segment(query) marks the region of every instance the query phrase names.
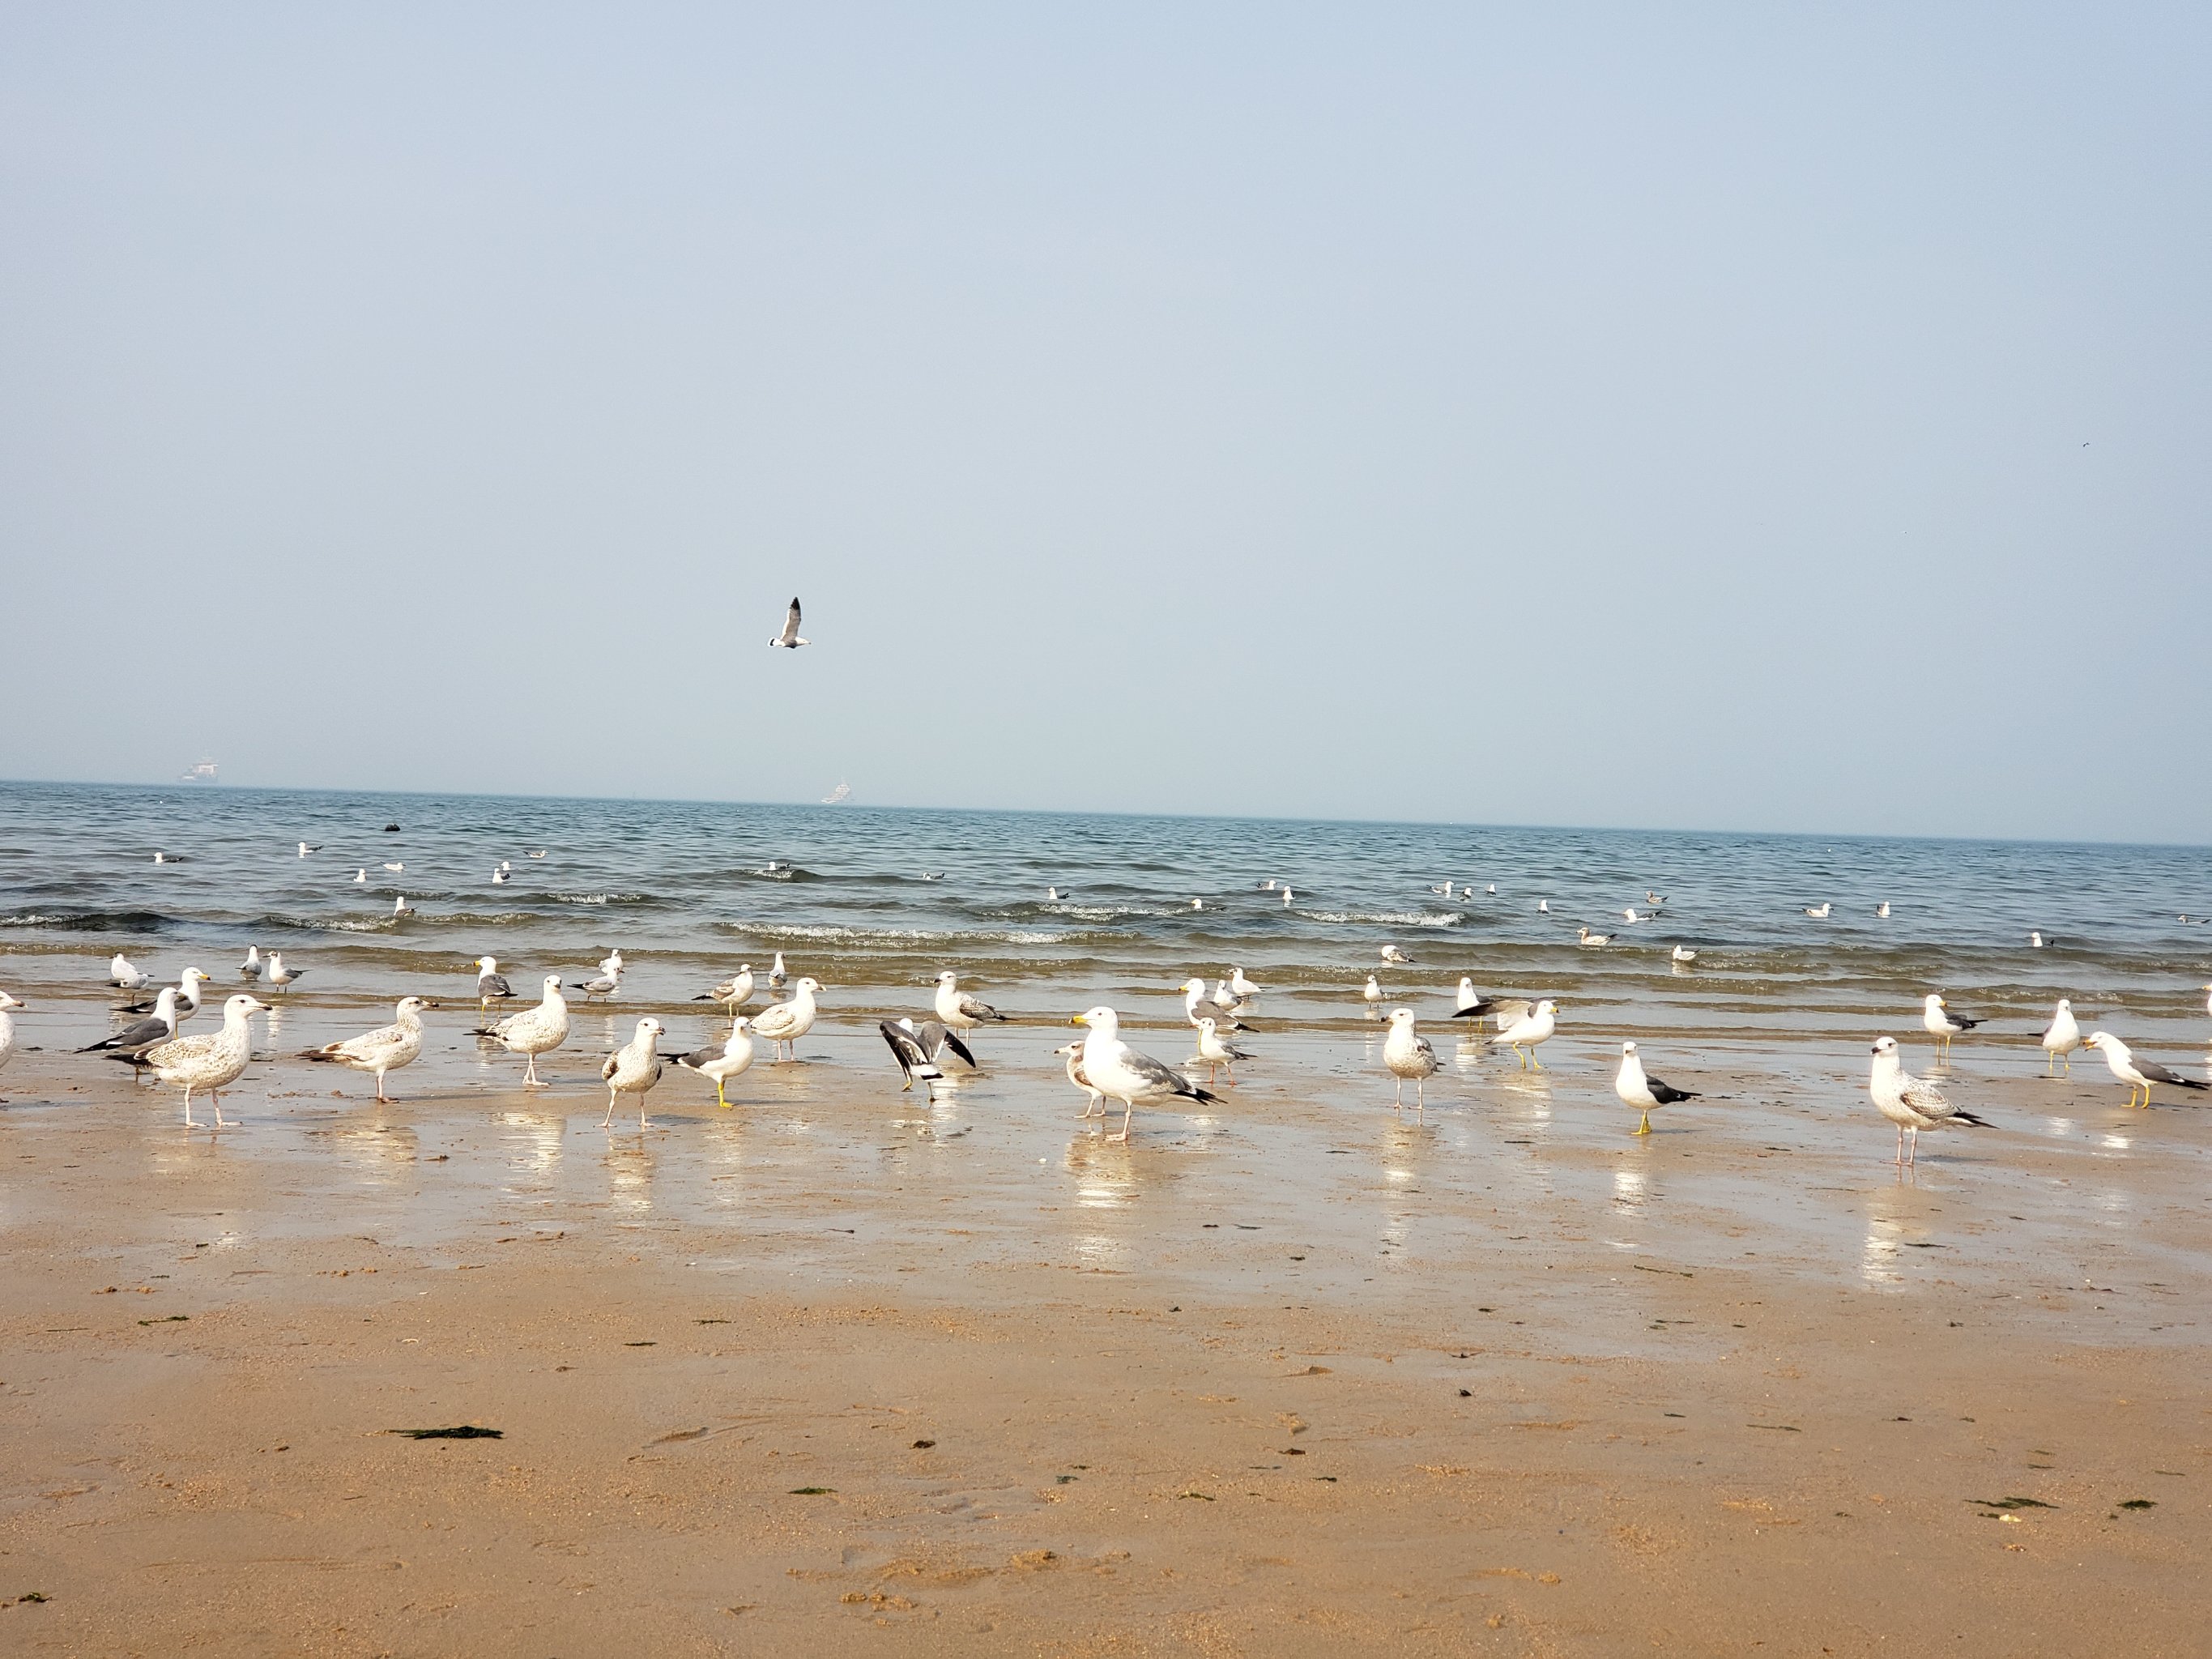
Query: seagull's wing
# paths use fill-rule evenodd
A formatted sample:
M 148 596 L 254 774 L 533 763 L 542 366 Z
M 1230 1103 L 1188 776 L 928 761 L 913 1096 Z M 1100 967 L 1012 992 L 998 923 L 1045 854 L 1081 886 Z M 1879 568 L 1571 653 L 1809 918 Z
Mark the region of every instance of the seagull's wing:
M 879 1022 L 878 1030 L 902 1073 L 911 1076 L 917 1066 L 929 1064 L 927 1051 L 918 1038 L 892 1020 L 886 1019 Z
M 1527 998 L 1482 998 L 1466 1008 L 1455 1011 L 1450 1018 L 1484 1018 L 1494 1014 L 1504 1020 L 1516 1021 L 1523 1018 L 1533 1009 L 1534 1003 Z
M 2207 1084 L 2182 1076 L 2159 1064 L 2136 1058 L 2132 1064 L 2150 1082 L 2181 1087 L 2203 1090 Z
M 933 1057 L 949 1051 L 971 1068 L 978 1068 L 978 1064 L 970 1050 L 958 1034 L 943 1028 L 939 1022 L 933 1020 L 925 1024 L 922 1029 L 925 1043 Z
M 1958 1109 L 1930 1083 L 1905 1074 L 1901 1082 L 1900 1098 L 1906 1106 L 1921 1115 L 1932 1120 L 1948 1119 L 1957 1114 Z
M 669 1056 L 673 1063 L 681 1068 L 696 1071 L 708 1062 L 724 1058 L 725 1050 L 721 1046 L 712 1046 L 682 1054 Z
M 1125 1045 L 1121 1058 L 1123 1065 L 1150 1087 L 1163 1088 L 1176 1095 L 1207 1101 L 1218 1099 L 1193 1084 L 1182 1073 L 1149 1055 Z
M 80 1053 L 126 1050 L 146 1047 L 170 1035 L 168 1024 L 158 1018 L 146 1018 L 139 1020 L 100 1042 L 76 1051 Z
M 496 974 L 480 976 L 478 988 L 480 998 L 501 999 L 510 997 L 514 994 L 505 976 Z
M 1645 1081 L 1655 1100 L 1662 1106 L 1702 1097 L 1695 1091 L 1686 1091 L 1673 1087 L 1647 1073 Z
M 799 600 L 795 595 L 789 606 L 778 643 L 788 645 L 797 639 L 801 623 L 801 608 Z

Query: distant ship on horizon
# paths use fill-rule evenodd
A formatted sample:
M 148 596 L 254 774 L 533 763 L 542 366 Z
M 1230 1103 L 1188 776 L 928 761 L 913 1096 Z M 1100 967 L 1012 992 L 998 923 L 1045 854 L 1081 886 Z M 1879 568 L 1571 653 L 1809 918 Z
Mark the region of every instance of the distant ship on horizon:
M 841 804 L 848 799 L 852 792 L 848 783 L 841 781 L 831 793 L 822 799 L 821 804 L 827 805 Z
M 204 758 L 182 775 L 179 781 L 188 782 L 214 783 L 217 781 L 217 763 L 211 758 Z

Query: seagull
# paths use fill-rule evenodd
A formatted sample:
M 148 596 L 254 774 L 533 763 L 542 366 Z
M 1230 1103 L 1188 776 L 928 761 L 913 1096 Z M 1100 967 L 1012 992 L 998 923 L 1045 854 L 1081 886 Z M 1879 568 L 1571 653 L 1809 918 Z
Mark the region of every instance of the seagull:
M 365 884 L 368 879 L 365 868 L 357 868 L 356 875 L 353 879 L 352 884 Z
M 1540 914 L 1548 914 L 1548 899 L 1540 899 L 1537 908 Z
M 1497 892 L 1496 884 L 1489 884 L 1486 889 L 1486 896 L 1495 896 Z
M 734 1015 L 728 1036 L 720 1048 L 708 1047 L 673 1058 L 677 1066 L 708 1077 L 716 1085 L 718 1106 L 727 1110 L 731 1106 L 725 1094 L 726 1085 L 749 1069 L 755 1057 L 755 1047 L 748 1028 L 751 1023 L 744 1015 Z
M 151 983 L 151 975 L 138 969 L 123 954 L 118 952 L 111 960 L 108 983 L 111 987 L 133 991 L 142 990 Z
M 1241 968 L 1232 965 L 1227 983 L 1231 992 L 1240 1000 L 1246 1000 L 1258 997 L 1261 993 L 1261 988 L 1248 977 Z
M 391 918 L 396 921 L 415 913 L 414 908 L 407 903 L 404 895 L 396 896 Z
M 3 1068 L 12 1057 L 15 1047 L 15 1030 L 10 1012 L 27 1006 L 8 993 L 0 992 L 0 1068 Z
M 1058 902 L 1061 896 L 1055 886 L 1048 886 L 1045 896 L 1047 902 Z
M 1534 1049 L 1555 1033 L 1557 1004 L 1548 998 L 1535 1004 L 1532 1009 L 1516 1019 L 1492 1040 L 1492 1046 L 1512 1047 L 1525 1069 L 1533 1065 L 1539 1072 L 1543 1069 Z
M 1440 895 L 1449 899 L 1452 896 L 1455 891 L 1454 883 L 1448 879 L 1441 884 L 1431 885 L 1428 890 L 1433 894 Z
M 796 1062 L 796 1041 L 811 1029 L 817 1014 L 814 994 L 823 988 L 812 977 L 801 977 L 794 987 L 792 999 L 769 1006 L 753 1022 L 754 1031 L 778 1048 L 789 1048 L 788 1059 Z
M 1825 902 L 1817 907 L 1804 907 L 1802 912 L 1804 915 L 1815 919 L 1827 919 L 1832 912 L 1832 902 Z
M 1610 945 L 1612 936 L 1593 933 L 1586 925 L 1578 928 L 1578 942 L 1583 947 L 1599 948 Z
M 1275 878 L 1270 878 L 1262 883 L 1262 890 L 1273 891 L 1277 889 L 1278 884 Z
M 2031 948 L 2045 948 L 2045 941 L 2039 931 L 2031 931 L 2028 941 Z
M 1884 901 L 1878 905 L 1875 913 L 1878 918 L 1887 919 L 1891 914 L 1891 907 L 1889 902 Z
M 624 970 L 625 963 L 619 949 L 614 949 L 597 964 L 602 975 L 618 978 Z
M 302 1052 L 298 1057 L 313 1061 L 333 1062 L 359 1072 L 373 1073 L 376 1079 L 378 1103 L 386 1102 L 383 1082 L 387 1071 L 410 1065 L 421 1053 L 424 1036 L 420 1013 L 429 1006 L 422 998 L 409 995 L 397 1003 L 395 1023 L 344 1041 Z
M 1082 1115 L 1086 1120 L 1094 1115 L 1104 1117 L 1103 1093 L 1091 1084 L 1083 1066 L 1083 1042 L 1079 1039 L 1053 1051 L 1064 1058 L 1067 1078 L 1071 1084 L 1085 1092 L 1087 1098 Z
M 404 862 L 385 862 L 381 867 L 387 872 L 397 873 L 404 872 L 405 867 Z
M 218 1031 L 173 1039 L 149 1047 L 137 1059 L 162 1083 L 184 1087 L 185 1127 L 198 1127 L 190 1116 L 191 1094 L 205 1090 L 216 1104 L 216 1127 L 226 1125 L 220 1110 L 219 1090 L 241 1077 L 251 1055 L 250 1016 L 267 1010 L 267 1005 L 242 992 L 230 996 L 224 1005 L 223 1025 Z
M 620 991 L 620 973 L 617 972 L 604 973 L 587 981 L 571 982 L 570 988 L 580 988 L 586 992 L 587 1001 L 604 996 L 611 998 Z
M 1225 1070 L 1231 1085 L 1234 1085 L 1233 1063 L 1239 1060 L 1250 1060 L 1251 1054 L 1233 1047 L 1220 1036 L 1217 1019 L 1204 1016 L 1198 1023 L 1198 1054 L 1191 1064 L 1205 1064 L 1209 1068 L 1208 1086 L 1212 1085 L 1218 1073 Z
M 780 990 L 785 983 L 787 976 L 783 954 L 780 951 L 775 953 L 769 977 L 769 983 L 771 990 Z
M 610 1089 L 610 1104 L 601 1127 L 611 1127 L 612 1115 L 620 1093 L 635 1093 L 639 1098 L 641 1131 L 647 1127 L 643 1096 L 658 1083 L 666 1063 L 657 1053 L 656 1042 L 663 1029 L 659 1022 L 648 1017 L 639 1020 L 633 1039 L 627 1044 L 606 1056 L 599 1074 Z
M 173 861 L 170 860 L 162 852 L 157 851 L 153 854 L 153 862 L 157 866 Z
M 1203 910 L 1204 907 L 1202 900 L 1194 896 L 1190 902 L 1190 908 L 1195 911 Z
M 545 849 L 538 849 L 528 853 L 526 856 L 533 860 L 544 860 L 547 855 Z
M 878 1029 L 904 1077 L 901 1092 L 908 1091 L 917 1078 L 925 1082 L 925 1093 L 933 1098 L 930 1085 L 945 1075 L 936 1062 L 947 1051 L 957 1055 L 972 1068 L 976 1066 L 974 1057 L 957 1035 L 935 1018 L 917 1025 L 909 1018 L 879 1021 Z
M 1379 1018 L 1379 1006 L 1385 998 L 1376 975 L 1370 974 L 1367 978 L 1361 994 L 1367 1006 L 1369 1018 Z
M 303 841 L 297 843 L 299 858 L 305 859 L 313 853 L 321 850 L 321 844 L 311 845 Z
M 1481 1018 L 1492 1011 L 1497 1005 L 1485 999 L 1475 990 L 1471 977 L 1462 976 L 1458 982 L 1455 1012 L 1451 1018 Z
M 1118 1036 L 1118 1015 L 1114 1009 L 1102 1005 L 1073 1017 L 1073 1022 L 1088 1029 L 1080 1055 L 1083 1070 L 1103 1097 L 1122 1102 L 1125 1110 L 1122 1127 L 1112 1139 L 1127 1142 L 1136 1103 L 1153 1106 L 1181 1097 L 1201 1104 L 1219 1103 L 1218 1097 L 1162 1062 L 1132 1048 Z
M 1621 913 L 1626 924 L 1633 925 L 1643 920 L 1633 907 L 1625 907 Z
M 2068 1000 L 2061 999 L 2057 1003 L 2053 1019 L 2040 1040 L 2040 1044 L 2046 1051 L 2046 1075 L 2051 1074 L 2052 1060 L 2066 1060 L 2066 1072 L 2070 1075 L 2070 1053 L 2081 1046 L 2081 1035 Z
M 935 976 L 934 1007 L 938 1017 L 949 1029 L 962 1032 L 972 1030 L 988 1021 L 1005 1022 L 1009 1018 L 972 995 L 958 991 L 957 975 L 951 970 L 944 970 Z
M 491 877 L 492 884 L 504 884 L 508 879 L 508 873 L 504 867 L 494 869 Z
M 284 964 L 281 952 L 272 951 L 267 959 L 263 975 L 268 983 L 280 990 L 286 989 L 292 982 L 309 970 L 288 969 Z
M 1653 891 L 1647 890 L 1645 899 L 1647 905 L 1656 909 L 1663 907 L 1667 901 L 1666 896 L 1659 895 Z
M 1219 1030 L 1234 1032 L 1248 1029 L 1234 1011 L 1218 1002 L 1207 1000 L 1206 982 L 1202 977 L 1194 977 L 1182 984 L 1187 1021 L 1195 1030 L 1203 1018 L 1212 1018 Z
M 1672 961 L 1680 963 L 1687 963 L 1694 962 L 1698 955 L 1697 951 L 1679 945 L 1673 948 Z
M 198 1012 L 202 1000 L 202 986 L 210 981 L 210 976 L 196 967 L 186 967 L 175 990 L 176 1017 L 180 1024 Z M 130 1005 L 121 1012 L 144 1014 L 153 1012 L 158 1003 Z
M 808 645 L 811 642 L 800 636 L 798 631 L 801 624 L 801 610 L 799 599 L 794 596 L 788 608 L 781 633 L 768 641 L 772 647 L 779 647 L 793 649 Z
M 1948 1014 L 1944 999 L 1938 994 L 1929 994 L 1924 1000 L 1923 1024 L 1928 1032 L 1938 1037 L 1941 1052 L 1948 1057 L 1952 1037 L 1975 1028 L 1986 1021 Z
M 497 1040 L 510 1053 L 524 1053 L 526 1061 L 524 1086 L 546 1086 L 535 1076 L 535 1058 L 560 1046 L 567 1037 L 569 1025 L 568 1005 L 562 994 L 558 975 L 544 976 L 544 998 L 539 1005 L 507 1017 L 489 1026 L 474 1030 L 471 1035 Z
M 1905 1073 L 1894 1039 L 1885 1036 L 1874 1045 L 1869 1088 L 1874 1103 L 1882 1115 L 1898 1126 L 1898 1162 L 1916 1164 L 1917 1134 L 1923 1129 L 1933 1129 L 1954 1121 L 1977 1127 L 1992 1127 L 1985 1121 L 1952 1105 L 1933 1085 Z M 1905 1144 L 1906 1131 L 1912 1133 L 1911 1156 L 1907 1158 Z
M 264 965 L 257 946 L 250 946 L 246 957 L 240 966 L 239 972 L 241 978 L 249 981 L 258 981 L 264 971 Z
M 1294 894 L 1292 889 L 1286 884 L 1281 890 L 1281 902 L 1286 908 L 1291 906 L 1294 901 Z
M 744 963 L 733 976 L 691 999 L 723 1003 L 732 1015 L 751 999 L 755 988 L 755 980 L 750 963 Z
M 1228 1011 L 1232 1017 L 1240 1017 L 1247 1006 L 1248 1000 L 1232 993 L 1228 979 L 1217 981 L 1212 1000 L 1218 1006 Z
M 1389 1018 L 1390 1028 L 1383 1047 L 1383 1062 L 1397 1079 L 1395 1106 L 1401 1112 L 1403 1082 L 1410 1078 L 1417 1083 L 1417 1119 L 1425 1113 L 1425 1082 L 1440 1068 L 1431 1042 L 1416 1032 L 1414 1011 L 1403 1007 L 1394 1010 Z
M 1406 956 L 1395 945 L 1385 945 L 1380 948 L 1380 958 L 1385 963 L 1394 965 L 1414 965 L 1412 959 Z
M 2152 1085 L 2161 1084 L 2185 1089 L 2203 1091 L 2209 1086 L 2205 1083 L 2185 1078 L 2154 1061 L 2135 1060 L 2128 1044 L 2100 1030 L 2089 1035 L 2084 1046 L 2101 1051 L 2113 1076 L 2131 1085 L 2129 1107 L 2137 1106 L 2134 1091 L 2139 1087 L 2143 1093 L 2140 1106 L 2146 1109 L 2150 1106 Z
M 1701 1097 L 1697 1092 L 1678 1090 L 1644 1073 L 1635 1042 L 1623 1043 L 1622 1058 L 1613 1085 L 1616 1096 L 1625 1103 L 1642 1112 L 1638 1127 L 1632 1133 L 1639 1135 L 1651 1133 L 1648 1114 L 1650 1109 Z
M 511 860 L 502 860 L 495 872 L 502 877 L 511 873 Z
M 79 1049 L 78 1053 L 107 1052 L 136 1062 L 144 1049 L 175 1036 L 178 1021 L 175 988 L 164 987 L 158 994 L 152 1015 L 140 1019 L 99 1042 Z
M 511 999 L 514 994 L 507 980 L 499 973 L 496 957 L 484 956 L 477 959 L 474 964 L 478 973 L 477 990 L 481 1012 L 492 1002 Z

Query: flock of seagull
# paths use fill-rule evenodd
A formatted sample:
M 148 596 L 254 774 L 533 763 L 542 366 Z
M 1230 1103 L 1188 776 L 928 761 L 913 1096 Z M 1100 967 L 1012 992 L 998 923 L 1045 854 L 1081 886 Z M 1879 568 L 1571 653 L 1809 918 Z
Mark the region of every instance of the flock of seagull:
M 1059 1048 L 1069 1082 L 1085 1094 L 1083 1116 L 1105 1118 L 1109 1102 L 1123 1109 L 1114 1139 L 1127 1140 L 1136 1109 L 1218 1103 L 1214 1085 L 1235 1084 L 1234 1066 L 1253 1056 L 1237 1044 L 1262 988 L 1236 966 L 1212 985 L 1195 975 L 1180 987 L 1196 1051 L 1178 1067 L 1139 1050 L 1122 1037 L 1118 1012 L 1103 1004 L 1073 1017 L 1087 1035 Z M 817 1023 L 823 983 L 806 975 L 792 980 L 781 951 L 763 976 L 749 963 L 693 1000 L 720 1004 L 732 1021 L 723 1042 L 681 1054 L 661 1053 L 662 1022 L 641 1018 L 629 1041 L 604 1057 L 598 1073 L 609 1091 L 605 1128 L 625 1095 L 635 1097 L 641 1128 L 647 1125 L 645 1098 L 671 1065 L 712 1081 L 718 1106 L 730 1108 L 726 1087 L 750 1068 L 763 1040 L 775 1062 L 797 1061 L 797 1045 Z M 119 952 L 108 963 L 107 986 L 145 999 L 118 1009 L 135 1019 L 79 1052 L 103 1054 L 183 1092 L 185 1125 L 194 1128 L 193 1097 L 204 1094 L 223 1127 L 220 1093 L 245 1073 L 252 1057 L 251 1018 L 271 1006 L 246 991 L 224 999 L 218 1030 L 184 1036 L 179 1028 L 200 1011 L 211 975 L 195 965 L 163 987 Z M 590 1003 L 617 995 L 627 964 L 617 949 L 580 981 L 545 975 L 538 1003 L 493 1020 L 489 1012 L 518 996 L 492 956 L 475 959 L 477 1002 L 488 1020 L 470 1034 L 524 1060 L 523 1087 L 545 1087 L 537 1060 L 564 1045 L 571 1031 L 569 990 Z M 977 1069 L 969 1035 L 1010 1017 L 961 988 L 956 971 L 936 974 L 930 1016 L 882 1019 L 878 1029 L 908 1089 L 944 1080 L 948 1058 Z M 1954 1103 L 1935 1083 L 1906 1072 L 1895 1039 L 1885 1036 L 1874 1045 L 1869 1085 L 1873 1105 L 1897 1128 L 1897 1161 L 1915 1164 L 1920 1133 L 1988 1121 Z M 2061 999 L 2039 1039 L 2050 1075 L 2081 1049 L 2101 1053 L 2113 1078 L 2130 1085 L 2129 1107 L 2148 1107 L 2154 1087 L 2205 1091 L 2207 1085 L 2142 1057 L 2110 1031 L 2082 1032 L 2068 1000 Z M 398 1000 L 392 1024 L 295 1056 L 374 1076 L 378 1102 L 386 1102 L 386 1077 L 420 1057 L 429 1000 L 411 994 Z M 1490 1049 L 1512 1052 L 1522 1067 L 1541 1071 L 1540 1048 L 1559 1030 L 1556 1000 L 1484 995 L 1462 976 L 1450 1019 L 1494 1022 Z M 1425 1113 L 1425 1083 L 1442 1066 L 1413 1008 L 1391 1010 L 1380 1058 L 1397 1085 L 1393 1107 L 1402 1113 L 1404 1085 L 1414 1083 L 1416 1117 Z M 1623 1042 L 1613 1092 L 1640 1117 L 1634 1133 L 1650 1133 L 1650 1111 L 1702 1097 L 1650 1074 L 1633 1041 Z M 1954 1040 L 1988 1023 L 1954 1012 L 1941 994 L 1926 995 L 1921 1021 L 1944 1060 Z M 306 973 L 252 947 L 237 969 L 242 979 L 280 994 Z M 15 1052 L 13 1012 L 26 1005 L 0 991 L 0 1067 Z M 1372 973 L 1361 992 L 1370 1018 L 1381 1018 L 1384 993 Z M 1378 951 L 1383 967 L 1415 965 L 1396 945 Z M 790 990 L 750 1015 L 744 1010 L 763 983 L 771 994 Z M 1203 1086 L 1190 1074 L 1205 1066 Z

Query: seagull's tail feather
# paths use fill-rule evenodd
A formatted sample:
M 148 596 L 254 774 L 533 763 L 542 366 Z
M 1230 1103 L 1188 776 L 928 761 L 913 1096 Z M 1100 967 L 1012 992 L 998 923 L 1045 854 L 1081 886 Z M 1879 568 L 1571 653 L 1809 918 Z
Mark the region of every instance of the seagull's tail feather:
M 1177 1092 L 1202 1103 L 1222 1103 L 1222 1097 L 1195 1084 L 1192 1084 L 1185 1090 Z
M 1956 1110 L 1951 1115 L 1951 1121 L 1975 1127 L 1989 1127 L 1996 1126 L 1988 1121 L 1971 1113 L 1962 1110 Z
M 297 1052 L 296 1058 L 312 1061 L 333 1061 L 337 1059 L 337 1044 L 329 1047 Z

